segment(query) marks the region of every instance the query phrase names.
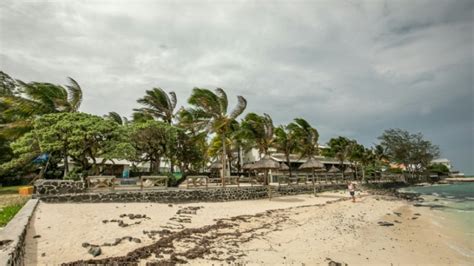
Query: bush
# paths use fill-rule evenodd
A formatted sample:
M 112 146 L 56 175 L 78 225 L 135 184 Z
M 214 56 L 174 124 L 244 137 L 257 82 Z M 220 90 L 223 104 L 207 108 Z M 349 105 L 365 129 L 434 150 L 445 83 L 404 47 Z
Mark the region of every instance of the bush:
M 82 172 L 77 168 L 75 168 L 68 172 L 64 178 L 66 180 L 70 180 L 77 181 L 81 180 L 82 174 Z

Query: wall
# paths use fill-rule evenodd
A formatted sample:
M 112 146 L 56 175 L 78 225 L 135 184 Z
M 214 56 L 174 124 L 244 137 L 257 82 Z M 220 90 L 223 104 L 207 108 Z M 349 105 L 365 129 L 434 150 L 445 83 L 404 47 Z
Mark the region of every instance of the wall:
M 86 187 L 84 181 L 61 180 L 49 180 L 43 179 L 45 180 L 37 180 L 34 184 L 34 194 L 45 195 L 67 194 L 74 193 L 81 193 L 86 192 Z
M 262 186 L 244 187 L 233 187 L 200 189 L 185 189 L 171 188 L 160 190 L 111 191 L 86 193 L 85 191 L 80 191 L 76 192 L 75 186 L 63 186 L 71 188 L 71 192 L 61 194 L 56 192 L 60 189 L 51 189 L 52 183 L 47 183 L 47 187 L 43 187 L 44 183 L 39 185 L 35 188 L 38 193 L 33 196 L 45 202 L 57 203 L 58 202 L 159 202 L 168 203 L 208 201 L 206 202 L 219 201 L 224 201 L 247 200 L 268 198 L 270 194 L 273 197 L 287 195 L 306 194 L 322 191 L 340 189 L 346 188 L 344 185 L 325 185 L 313 187 L 312 185 L 285 186 L 277 187 L 266 187 Z M 64 185 L 60 183 L 53 183 L 56 184 Z
M 13 265 L 24 265 L 25 242 L 24 241 L 29 222 L 38 203 L 38 200 L 34 199 L 29 200 L 15 216 L 0 232 L 0 266 Z

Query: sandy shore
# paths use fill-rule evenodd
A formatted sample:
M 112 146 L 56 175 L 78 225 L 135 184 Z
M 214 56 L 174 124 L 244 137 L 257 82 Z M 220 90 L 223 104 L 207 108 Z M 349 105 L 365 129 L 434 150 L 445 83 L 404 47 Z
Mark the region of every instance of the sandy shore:
M 26 245 L 26 264 L 56 264 L 92 260 L 103 262 L 163 262 L 201 264 L 232 262 L 273 265 L 278 264 L 290 264 L 327 265 L 330 260 L 353 264 L 439 264 L 472 264 L 474 258 L 447 245 L 456 236 L 444 227 L 440 227 L 433 223 L 435 213 L 429 209 L 413 207 L 405 202 L 388 197 L 360 195 L 356 203 L 349 202 L 344 192 L 321 194 L 317 197 L 306 195 L 291 196 L 264 200 L 209 203 L 169 204 L 147 203 L 55 204 L 40 203 L 28 231 Z M 88 253 L 90 245 L 100 246 L 102 254 L 96 257 Z M 461 243 L 463 249 L 473 249 L 472 243 Z M 392 222 L 394 226 L 379 226 L 380 221 Z

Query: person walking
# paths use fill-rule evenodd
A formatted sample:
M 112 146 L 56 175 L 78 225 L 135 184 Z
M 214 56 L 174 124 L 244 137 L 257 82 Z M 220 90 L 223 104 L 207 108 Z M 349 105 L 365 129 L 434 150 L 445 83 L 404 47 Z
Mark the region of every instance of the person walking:
M 352 202 L 355 202 L 355 195 L 356 185 L 352 182 L 349 181 L 348 184 L 348 189 L 350 194 L 352 198 Z

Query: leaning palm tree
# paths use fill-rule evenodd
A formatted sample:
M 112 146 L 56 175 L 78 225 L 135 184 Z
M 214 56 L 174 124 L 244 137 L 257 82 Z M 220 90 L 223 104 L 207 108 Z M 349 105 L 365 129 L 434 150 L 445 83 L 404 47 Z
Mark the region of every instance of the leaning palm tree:
M 192 93 L 188 101 L 194 108 L 195 112 L 205 114 L 204 118 L 207 123 L 207 129 L 212 132 L 216 133 L 222 140 L 222 180 L 222 184 L 225 185 L 224 177 L 226 172 L 226 137 L 234 120 L 245 110 L 247 103 L 246 99 L 241 96 L 237 96 L 238 102 L 236 107 L 228 114 L 228 99 L 224 90 L 220 88 L 215 89 L 215 93 L 207 89 L 201 88 L 194 88 Z
M 38 116 L 45 114 L 59 112 L 78 112 L 82 101 L 82 90 L 78 83 L 73 78 L 68 78 L 70 84 L 63 86 L 49 83 L 33 82 L 27 83 L 17 80 L 20 93 L 16 95 L 15 94 L 5 95 L 0 95 L 0 102 L 6 107 L 1 114 L 2 120 L 5 121 L 0 127 L 3 135 L 9 138 L 17 138 L 31 129 L 33 120 Z
M 169 124 L 171 124 L 174 117 L 174 110 L 176 106 L 177 102 L 176 94 L 172 91 L 167 94 L 163 89 L 159 88 L 154 88 L 151 90 L 147 90 L 146 95 L 142 98 L 138 99 L 137 102 L 145 106 L 145 107 L 134 109 L 134 111 L 143 113 L 151 116 L 157 119 L 160 119 Z
M 289 126 L 280 126 L 275 129 L 275 139 L 273 144 L 277 151 L 282 152 L 285 156 L 286 162 L 289 168 L 289 172 L 290 178 L 292 175 L 292 171 L 290 165 L 290 155 L 296 151 L 298 147 L 298 143 L 296 138 L 294 132 L 287 127 Z
M 307 121 L 302 118 L 295 118 L 293 122 L 288 125 L 288 129 L 294 132 L 294 135 L 298 142 L 298 150 L 301 156 L 301 158 L 306 157 L 310 158 L 319 154 L 318 145 L 319 134 L 316 128 L 311 127 L 311 126 Z
M 259 151 L 260 155 L 267 155 L 270 147 L 274 139 L 273 133 L 274 129 L 273 122 L 271 118 L 267 113 L 262 116 L 254 113 L 248 113 L 242 122 L 242 128 L 246 137 L 251 140 L 255 143 Z

